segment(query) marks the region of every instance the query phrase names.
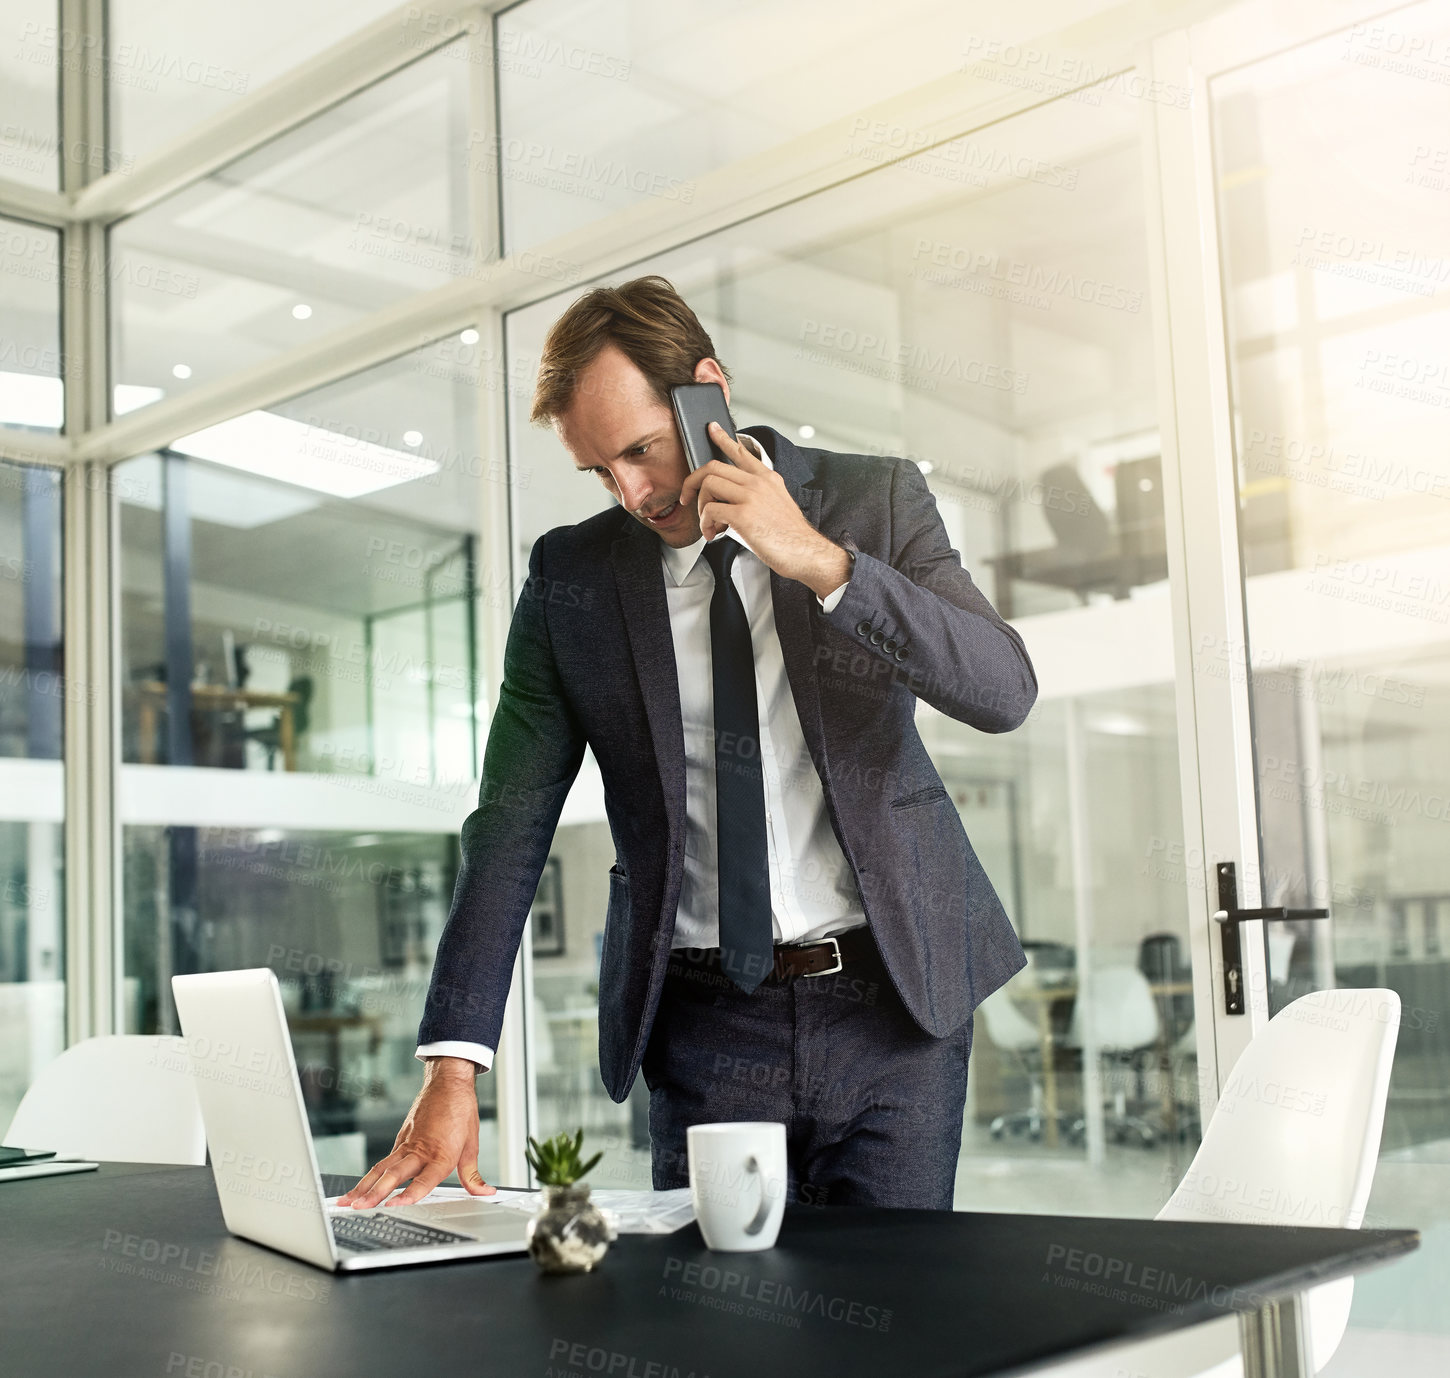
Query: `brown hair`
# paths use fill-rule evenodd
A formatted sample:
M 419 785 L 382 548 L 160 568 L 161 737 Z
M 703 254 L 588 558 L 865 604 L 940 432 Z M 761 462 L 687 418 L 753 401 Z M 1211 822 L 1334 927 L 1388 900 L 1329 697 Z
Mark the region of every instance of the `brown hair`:
M 715 357 L 713 343 L 690 307 L 662 275 L 646 275 L 613 287 L 596 287 L 572 303 L 550 328 L 544 345 L 530 413 L 531 423 L 547 424 L 570 407 L 579 375 L 607 344 L 614 343 L 644 374 L 661 403 L 670 405 L 669 387 L 694 381 L 694 369 L 700 358 Z M 721 363 L 721 370 L 728 381 L 730 374 Z

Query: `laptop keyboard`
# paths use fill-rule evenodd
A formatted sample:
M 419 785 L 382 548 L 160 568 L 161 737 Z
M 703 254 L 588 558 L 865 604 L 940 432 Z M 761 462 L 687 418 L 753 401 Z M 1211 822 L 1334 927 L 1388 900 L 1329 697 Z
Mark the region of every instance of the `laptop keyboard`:
M 339 1245 L 355 1250 L 370 1251 L 474 1242 L 473 1237 L 420 1224 L 410 1220 L 379 1214 L 370 1215 L 334 1215 L 329 1217 L 333 1236 Z

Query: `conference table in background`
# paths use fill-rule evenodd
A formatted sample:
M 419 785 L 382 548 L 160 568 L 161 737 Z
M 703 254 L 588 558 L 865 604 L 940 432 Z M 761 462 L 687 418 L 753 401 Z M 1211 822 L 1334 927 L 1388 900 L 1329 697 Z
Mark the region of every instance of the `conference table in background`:
M 0 1370 L 29 1378 L 244 1375 L 254 1378 L 367 1378 L 416 1373 L 506 1375 L 510 1378 L 605 1374 L 618 1378 L 758 1378 L 901 1373 L 917 1378 L 1023 1373 L 1061 1358 L 1238 1312 L 1253 1374 L 1298 1374 L 1299 1289 L 1407 1254 L 1419 1244 L 1416 1230 L 1344 1230 L 1046 1216 L 789 1205 L 775 1248 L 751 1254 L 711 1253 L 693 1224 L 666 1236 L 622 1235 L 593 1274 L 546 1278 L 522 1255 L 338 1276 L 226 1234 L 210 1168 L 103 1164 L 96 1172 L 0 1183 Z M 327 1177 L 331 1195 L 353 1184 L 351 1178 Z
M 294 691 L 260 691 L 215 684 L 192 684 L 190 691 L 194 711 L 214 714 L 223 711 L 243 712 L 253 709 L 278 709 L 278 747 L 285 771 L 296 771 L 296 747 L 295 712 L 302 696 Z M 142 764 L 156 764 L 159 758 L 160 735 L 159 714 L 166 704 L 167 686 L 163 681 L 149 680 L 136 684 L 139 759 Z

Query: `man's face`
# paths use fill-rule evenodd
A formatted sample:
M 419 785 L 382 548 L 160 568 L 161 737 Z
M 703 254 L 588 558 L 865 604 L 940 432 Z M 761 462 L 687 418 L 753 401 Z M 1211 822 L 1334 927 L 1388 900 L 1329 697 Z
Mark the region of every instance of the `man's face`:
M 581 473 L 595 472 L 606 488 L 633 517 L 674 547 L 689 546 L 701 537 L 697 510 L 676 503 L 689 469 L 670 406 L 659 402 L 642 371 L 615 345 L 609 343 L 579 375 L 570 408 L 555 418 L 555 431 Z M 728 404 L 729 387 L 715 360 L 706 357 L 695 366 L 695 382 L 720 382 Z M 650 520 L 663 513 L 663 521 Z

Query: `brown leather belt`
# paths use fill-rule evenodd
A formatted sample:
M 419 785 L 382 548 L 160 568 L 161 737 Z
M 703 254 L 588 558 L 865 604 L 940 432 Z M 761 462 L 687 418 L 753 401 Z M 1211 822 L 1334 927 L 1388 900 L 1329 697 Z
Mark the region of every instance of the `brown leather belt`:
M 775 960 L 773 969 L 765 980 L 782 981 L 793 978 L 834 974 L 842 970 L 845 964 L 879 956 L 868 925 L 860 925 L 843 933 L 807 942 L 774 945 Z M 714 966 L 719 964 L 719 947 L 704 949 L 677 949 L 671 954 L 692 965 L 699 963 Z

